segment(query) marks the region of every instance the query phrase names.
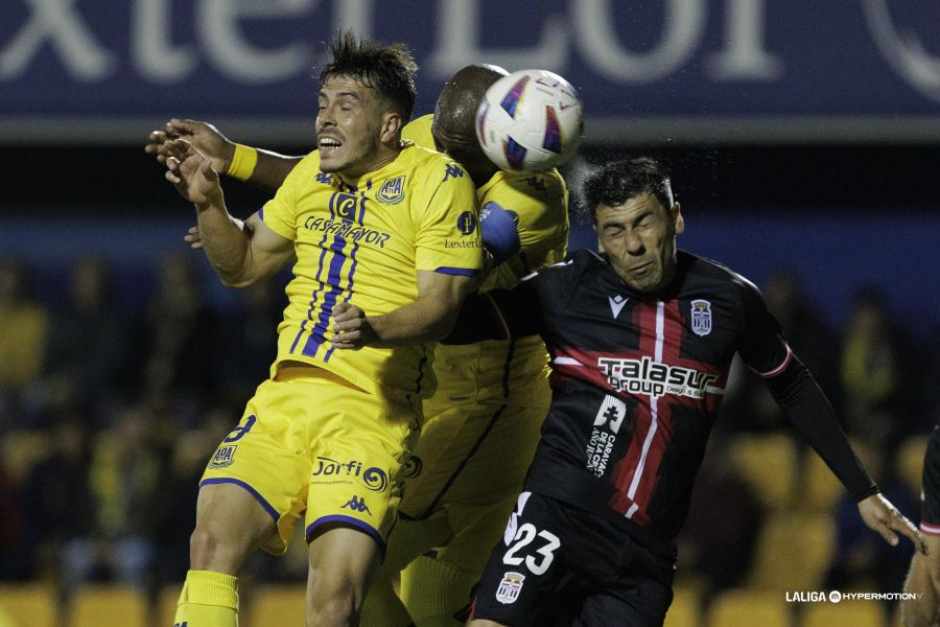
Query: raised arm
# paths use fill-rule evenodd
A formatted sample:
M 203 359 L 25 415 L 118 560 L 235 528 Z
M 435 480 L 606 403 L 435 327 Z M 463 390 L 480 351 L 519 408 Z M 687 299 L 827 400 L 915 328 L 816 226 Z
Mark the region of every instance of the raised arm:
M 176 145 L 177 156 L 169 156 L 166 161 L 167 169 L 166 178 L 176 186 L 181 195 L 194 204 L 197 214 L 197 226 L 203 248 L 211 264 L 224 284 L 231 287 L 246 287 L 274 274 L 293 257 L 293 246 L 291 241 L 277 234 L 263 224 L 256 213 L 242 225 L 228 213 L 218 175 L 204 156 L 192 149 L 180 155 L 181 147 Z
M 165 129 L 152 131 L 149 136 L 149 142 L 145 147 L 146 152 L 155 156 L 158 162 L 165 163 L 172 154 L 168 143 L 178 139 L 186 141 L 210 161 L 212 169 L 219 174 L 225 174 L 275 191 L 283 182 L 302 157 L 281 155 L 275 152 L 241 145 L 230 140 L 213 125 L 202 121 L 174 118 L 167 122 Z

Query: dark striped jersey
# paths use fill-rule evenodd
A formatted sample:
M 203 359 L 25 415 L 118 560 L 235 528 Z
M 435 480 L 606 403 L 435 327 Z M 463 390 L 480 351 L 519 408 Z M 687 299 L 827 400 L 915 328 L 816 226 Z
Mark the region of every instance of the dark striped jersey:
M 647 528 L 654 536 L 671 542 L 685 520 L 693 484 L 722 398 L 733 356 L 738 352 L 749 367 L 768 378 L 785 371 L 794 357 L 755 285 L 720 264 L 679 251 L 677 273 L 669 288 L 657 297 L 644 296 L 627 286 L 602 255 L 582 250 L 566 261 L 527 277 L 516 289 L 492 295 L 514 334 L 540 333 L 549 349 L 552 369 L 553 400 L 525 489 L 630 522 L 627 527 Z

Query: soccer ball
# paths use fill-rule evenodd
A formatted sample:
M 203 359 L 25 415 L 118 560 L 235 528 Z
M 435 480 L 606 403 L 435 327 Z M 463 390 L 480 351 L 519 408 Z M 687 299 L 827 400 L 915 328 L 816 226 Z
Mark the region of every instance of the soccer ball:
M 574 87 L 558 74 L 543 70 L 521 70 L 503 77 L 489 87 L 477 111 L 476 120 L 476 134 L 481 147 L 490 160 L 501 169 L 509 171 L 534 171 L 550 169 L 563 163 L 574 155 L 581 138 L 583 127 L 582 106 Z

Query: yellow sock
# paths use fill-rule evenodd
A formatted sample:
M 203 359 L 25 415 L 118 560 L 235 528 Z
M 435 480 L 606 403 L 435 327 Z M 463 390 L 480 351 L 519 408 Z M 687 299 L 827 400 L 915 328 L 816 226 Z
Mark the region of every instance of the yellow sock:
M 176 614 L 174 618 L 174 627 L 238 627 L 238 606 L 237 577 L 213 571 L 189 570 L 178 602 Z

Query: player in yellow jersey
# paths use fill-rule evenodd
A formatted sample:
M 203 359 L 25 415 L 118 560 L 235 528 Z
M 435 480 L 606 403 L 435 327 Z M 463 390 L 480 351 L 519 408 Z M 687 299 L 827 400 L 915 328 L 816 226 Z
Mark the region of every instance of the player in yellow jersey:
M 274 197 L 241 229 L 232 222 L 212 163 L 182 140 L 168 144 L 167 177 L 196 206 L 199 234 L 209 260 L 225 284 L 242 287 L 264 279 L 294 259 L 293 278 L 286 290 L 289 302 L 278 330 L 278 351 L 269 379 L 259 386 L 239 426 L 224 439 L 210 461 L 202 479 L 191 546 L 191 565 L 174 622 L 189 627 L 232 627 L 237 624 L 236 575 L 245 556 L 257 546 L 276 553 L 284 550 L 292 528 L 303 515 L 309 552 L 306 625 L 356 625 L 368 581 L 379 564 L 400 496 L 400 469 L 420 422 L 420 399 L 434 390 L 429 343 L 447 335 L 483 261 L 473 184 L 462 168 L 444 156 L 401 140 L 401 130 L 414 105 L 414 62 L 404 46 L 383 47 L 345 35 L 332 44 L 333 61 L 322 70 L 317 121 L 318 148 L 294 166 Z M 331 316 L 349 306 L 369 314 L 360 321 L 371 345 L 358 351 L 335 350 Z
M 491 341 L 460 346 L 439 344 L 435 351 L 435 372 L 440 384 L 434 396 L 423 403 L 425 419 L 415 452 L 424 468 L 406 484 L 399 523 L 390 542 L 385 571 L 402 568 L 400 597 L 418 627 L 448 627 L 461 624 L 458 618 L 486 562 L 486 555 L 501 535 L 531 460 L 550 398 L 546 369 L 547 355 L 542 340 L 533 337 L 510 341 Z M 431 142 L 464 165 L 477 187 L 488 267 L 481 290 L 510 287 L 529 272 L 565 259 L 568 235 L 567 188 L 559 172 L 511 173 L 498 170 L 480 150 L 474 130 L 476 109 L 487 88 L 505 73 L 491 67 L 470 66 L 457 73 L 443 88 L 434 115 L 421 117 L 405 127 L 404 136 L 424 146 Z M 375 585 L 364 609 L 364 617 L 376 616 L 378 607 L 391 617 L 394 600 Z M 377 623 L 387 627 L 402 627 L 408 623 L 385 621 Z
M 375 580 L 364 605 L 362 624 L 371 627 L 401 627 L 414 621 L 418 627 L 461 624 L 456 616 L 469 600 L 469 593 L 511 511 L 538 436 L 538 430 L 547 409 L 550 393 L 545 376 L 546 354 L 540 339 L 528 338 L 515 342 L 494 341 L 464 346 L 437 346 L 434 364 L 439 384 L 436 394 L 424 402 L 425 422 L 411 464 L 401 507 L 402 518 L 391 534 L 384 569 L 388 576 Z M 439 98 L 435 116 L 426 115 L 408 124 L 402 135 L 420 145 L 442 149 L 464 165 L 477 187 L 477 197 L 484 211 L 482 224 L 489 268 L 483 289 L 513 286 L 520 276 L 564 258 L 568 234 L 567 189 L 557 170 L 533 175 L 498 171 L 478 147 L 473 128 L 476 109 L 486 89 L 505 72 L 490 66 L 467 66 L 449 80 Z M 212 160 L 216 170 L 230 173 L 234 146 L 212 126 L 202 122 L 171 120 L 166 131 L 154 131 L 148 151 L 159 156 L 167 135 L 187 137 Z M 259 150 L 256 167 L 246 179 L 267 187 L 276 186 L 297 163 L 297 159 Z M 408 614 L 392 591 L 390 580 L 401 570 L 401 592 Z M 191 232 L 187 240 L 199 246 L 198 234 Z

